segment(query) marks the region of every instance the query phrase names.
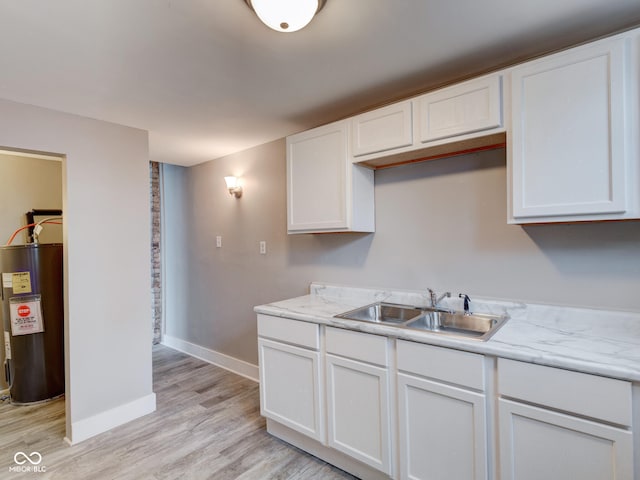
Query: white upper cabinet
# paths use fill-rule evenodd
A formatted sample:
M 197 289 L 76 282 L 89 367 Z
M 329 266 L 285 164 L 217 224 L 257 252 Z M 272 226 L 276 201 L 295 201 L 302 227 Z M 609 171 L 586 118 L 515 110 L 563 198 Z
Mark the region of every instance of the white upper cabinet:
M 352 120 L 352 151 L 354 157 L 409 146 L 413 144 L 412 121 L 412 102 L 407 100 L 356 116 Z
M 374 184 L 373 171 L 351 163 L 349 152 L 349 122 L 345 120 L 313 129 L 287 138 L 287 185 L 288 233 L 317 233 L 354 231 L 367 232 L 374 232 Z
M 630 38 L 623 35 L 566 51 L 515 67 L 511 72 L 512 104 L 512 134 L 509 149 L 509 162 L 511 186 L 510 223 L 560 222 L 617 219 L 637 217 L 637 181 L 630 182 L 637 168 L 637 153 L 632 143 L 631 111 L 638 108 L 636 62 L 630 62 Z
M 499 128 L 503 126 L 502 111 L 502 102 L 501 75 L 493 75 L 469 81 L 426 94 L 417 99 L 419 113 L 420 139 L 422 143 Z
M 374 168 L 388 167 L 449 156 L 465 152 L 503 147 L 506 143 L 503 116 L 502 89 L 502 74 L 493 74 L 448 87 L 352 117 L 352 153 L 354 162 Z

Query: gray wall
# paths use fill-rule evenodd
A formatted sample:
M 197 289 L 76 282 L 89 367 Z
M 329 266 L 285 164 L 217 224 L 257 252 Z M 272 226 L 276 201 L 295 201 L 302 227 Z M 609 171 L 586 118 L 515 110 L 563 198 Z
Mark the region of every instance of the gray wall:
M 63 210 L 65 214 L 63 229 L 64 252 L 66 403 L 67 438 L 75 442 L 155 409 L 155 397 L 152 391 L 149 253 L 149 231 L 150 221 L 148 132 L 140 130 L 0 99 L 0 145 L 7 148 L 54 153 L 64 156 L 62 172 Z
M 311 281 L 390 288 L 450 290 L 476 296 L 545 303 L 640 311 L 640 222 L 619 222 L 521 227 L 506 224 L 506 183 L 505 150 L 498 150 L 439 160 L 375 172 L 376 234 L 286 235 L 285 144 L 282 140 L 190 168 L 175 169 L 178 179 L 166 200 L 167 204 L 179 200 L 184 216 L 171 218 L 172 228 L 188 232 L 180 248 L 174 244 L 168 255 L 181 258 L 187 289 L 172 299 L 184 307 L 167 317 L 167 334 L 257 364 L 254 305 L 306 294 Z M 242 177 L 245 193 L 238 201 L 227 194 L 222 176 L 234 173 Z M 258 252 L 258 241 L 268 241 L 268 254 L 262 257 Z M 215 249 L 215 235 L 223 235 L 223 248 Z

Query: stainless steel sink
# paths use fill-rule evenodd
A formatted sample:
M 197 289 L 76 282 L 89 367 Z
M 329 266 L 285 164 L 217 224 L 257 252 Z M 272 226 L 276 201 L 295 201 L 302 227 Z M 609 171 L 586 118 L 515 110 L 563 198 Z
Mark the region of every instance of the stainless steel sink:
M 361 307 L 335 316 L 339 318 L 377 323 L 394 324 L 402 324 L 420 316 L 425 312 L 416 307 L 400 305 L 396 304 L 379 302 Z
M 427 331 L 437 333 L 461 336 L 485 341 L 489 338 L 507 321 L 509 317 L 475 313 L 453 312 L 439 312 L 426 312 L 421 316 L 405 323 L 404 326 L 408 328 Z
M 381 324 L 439 334 L 458 336 L 477 340 L 486 341 L 508 320 L 508 316 L 503 316 L 475 313 L 468 313 L 436 308 L 424 308 L 379 302 L 336 315 L 334 317 Z

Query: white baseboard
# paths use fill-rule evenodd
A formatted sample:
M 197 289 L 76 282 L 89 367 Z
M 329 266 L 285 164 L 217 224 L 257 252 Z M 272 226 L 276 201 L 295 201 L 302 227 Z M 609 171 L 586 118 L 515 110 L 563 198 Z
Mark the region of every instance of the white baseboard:
M 68 444 L 73 445 L 99 434 L 153 412 L 156 410 L 156 398 L 155 393 L 146 396 L 115 408 L 111 409 L 88 418 L 71 423 L 71 435 L 64 438 Z
M 249 363 L 207 348 L 194 344 L 178 338 L 167 335 L 163 335 L 162 344 L 166 346 L 225 369 L 254 381 L 259 382 L 259 373 L 258 366 Z

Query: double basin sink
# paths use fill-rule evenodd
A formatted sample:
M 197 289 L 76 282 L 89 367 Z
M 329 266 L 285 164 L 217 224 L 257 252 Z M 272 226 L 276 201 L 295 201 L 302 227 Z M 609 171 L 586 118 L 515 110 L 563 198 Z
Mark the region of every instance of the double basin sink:
M 440 334 L 459 336 L 482 341 L 486 341 L 508 320 L 508 316 L 501 316 L 449 310 L 435 307 L 415 307 L 382 302 L 377 302 L 334 316 L 338 318 L 361 321 Z

